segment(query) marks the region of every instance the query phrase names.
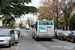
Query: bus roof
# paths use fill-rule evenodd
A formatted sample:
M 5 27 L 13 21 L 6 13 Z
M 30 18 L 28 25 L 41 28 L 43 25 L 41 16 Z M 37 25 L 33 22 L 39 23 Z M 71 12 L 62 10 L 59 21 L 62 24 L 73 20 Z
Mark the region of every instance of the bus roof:
M 36 23 L 37 21 L 39 26 L 39 22 L 42 21 L 51 21 L 52 23 L 52 25 L 54 25 L 54 21 L 52 20 L 37 20 Z
M 36 20 L 39 21 L 54 21 L 52 20 Z

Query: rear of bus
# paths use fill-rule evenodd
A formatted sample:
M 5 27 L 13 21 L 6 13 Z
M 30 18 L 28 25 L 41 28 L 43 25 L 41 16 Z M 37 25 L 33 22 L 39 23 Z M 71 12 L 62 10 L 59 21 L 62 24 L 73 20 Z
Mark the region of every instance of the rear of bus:
M 52 38 L 50 39 L 54 38 L 54 21 L 47 20 L 43 21 L 45 20 L 39 20 L 41 21 L 37 21 L 37 32 L 36 36 L 39 38 Z

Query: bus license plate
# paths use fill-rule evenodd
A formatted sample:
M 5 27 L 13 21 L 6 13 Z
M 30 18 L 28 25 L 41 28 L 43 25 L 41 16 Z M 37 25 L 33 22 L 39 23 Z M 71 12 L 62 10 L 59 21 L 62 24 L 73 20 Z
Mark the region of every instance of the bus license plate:
M 48 36 L 48 34 L 43 34 L 43 36 Z

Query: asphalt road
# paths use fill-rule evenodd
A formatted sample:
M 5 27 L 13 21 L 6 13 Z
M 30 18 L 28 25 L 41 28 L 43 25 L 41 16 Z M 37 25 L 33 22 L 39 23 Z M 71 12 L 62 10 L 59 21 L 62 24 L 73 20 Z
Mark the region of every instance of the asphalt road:
M 56 39 L 52 39 L 52 41 L 51 41 L 48 39 L 41 39 L 37 41 L 34 40 L 34 38 L 33 40 L 31 35 L 32 31 L 31 29 L 29 30 L 22 29 L 21 32 L 21 34 L 19 44 L 19 48 L 17 49 L 22 50 L 75 50 L 75 43 L 68 42 L 64 40 L 64 41 Z

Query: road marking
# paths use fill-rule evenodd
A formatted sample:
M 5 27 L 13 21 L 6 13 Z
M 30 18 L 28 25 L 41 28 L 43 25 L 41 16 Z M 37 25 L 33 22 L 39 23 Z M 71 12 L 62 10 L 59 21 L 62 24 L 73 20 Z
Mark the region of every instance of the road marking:
M 62 41 L 59 43 L 64 44 L 65 44 L 64 42 L 66 42 L 66 46 L 67 45 L 74 46 L 75 46 L 75 44 L 70 42 L 69 42 L 56 39 L 55 40 L 59 42 L 60 41 Z M 69 43 L 69 44 L 68 45 L 68 43 Z
M 25 30 L 25 33 L 23 35 L 26 37 L 31 38 L 33 37 L 29 36 L 29 35 Z

